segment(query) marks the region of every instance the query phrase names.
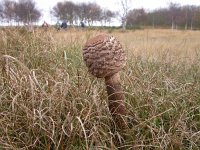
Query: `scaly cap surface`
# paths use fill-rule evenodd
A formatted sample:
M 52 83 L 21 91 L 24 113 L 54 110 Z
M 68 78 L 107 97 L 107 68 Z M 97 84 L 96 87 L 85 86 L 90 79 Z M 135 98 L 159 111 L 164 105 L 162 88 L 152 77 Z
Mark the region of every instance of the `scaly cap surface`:
M 99 35 L 95 37 L 88 40 L 85 45 L 83 49 L 83 58 L 88 68 L 90 73 L 95 76 L 99 78 L 103 78 L 111 75 L 118 72 L 125 66 L 126 58 L 125 52 L 123 50 L 121 45 L 117 39 L 115 37 L 104 34 L 103 35 Z

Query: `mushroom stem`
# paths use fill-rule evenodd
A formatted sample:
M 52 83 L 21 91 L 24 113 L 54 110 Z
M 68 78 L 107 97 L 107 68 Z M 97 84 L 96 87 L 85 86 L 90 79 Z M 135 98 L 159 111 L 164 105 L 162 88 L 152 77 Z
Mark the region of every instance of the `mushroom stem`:
M 108 101 L 109 109 L 114 120 L 117 126 L 121 129 L 123 129 L 127 127 L 127 123 L 126 120 L 124 120 L 123 116 L 126 116 L 125 100 L 122 88 L 120 82 L 120 78 L 119 73 L 116 73 L 110 76 L 105 77 L 105 81 L 108 97 Z

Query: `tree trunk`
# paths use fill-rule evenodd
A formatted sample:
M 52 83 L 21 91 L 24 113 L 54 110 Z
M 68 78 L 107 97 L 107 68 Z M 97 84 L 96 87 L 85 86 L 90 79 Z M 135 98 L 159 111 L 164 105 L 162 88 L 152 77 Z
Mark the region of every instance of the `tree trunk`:
M 185 30 L 189 29 L 188 28 L 188 23 L 186 23 L 185 26 Z
M 122 24 L 123 31 L 124 30 L 126 30 L 126 23 L 127 23 L 126 19 L 123 19 Z
M 192 31 L 193 29 L 193 22 L 191 22 L 191 26 L 190 27 Z

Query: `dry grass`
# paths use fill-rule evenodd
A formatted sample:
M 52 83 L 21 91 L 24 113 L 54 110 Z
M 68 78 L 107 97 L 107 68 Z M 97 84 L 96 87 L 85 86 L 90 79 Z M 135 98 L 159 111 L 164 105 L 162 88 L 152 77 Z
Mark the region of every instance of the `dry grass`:
M 117 146 L 126 149 L 200 149 L 200 63 L 199 59 L 200 45 L 199 39 L 200 35 L 200 31 L 186 31 L 154 30 L 132 31 L 122 32 L 118 30 L 112 32 L 112 34 L 119 38 L 125 49 L 128 55 L 128 60 L 127 65 L 121 74 L 125 93 L 128 113 L 127 117 L 130 119 L 130 129 L 126 131 L 116 131 L 106 103 L 107 97 L 105 90 L 104 83 L 101 79 L 96 79 L 87 73 L 87 69 L 82 60 L 81 50 L 83 45 L 87 39 L 102 32 L 106 33 L 109 31 L 103 30 L 78 30 L 72 29 L 65 32 L 57 32 L 53 30 L 48 32 L 37 30 L 33 33 L 29 33 L 22 29 L 1 29 L 0 34 L 0 127 L 0 149 L 49 149 L 53 147 L 58 150 L 63 149 L 117 149 Z

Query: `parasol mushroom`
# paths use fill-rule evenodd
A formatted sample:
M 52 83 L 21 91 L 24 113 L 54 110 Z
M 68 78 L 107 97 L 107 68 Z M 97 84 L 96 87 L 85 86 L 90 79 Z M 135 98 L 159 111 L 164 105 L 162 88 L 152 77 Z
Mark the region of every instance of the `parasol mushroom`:
M 125 66 L 126 60 L 126 56 L 124 50 L 123 50 L 121 45 L 118 40 L 114 37 L 109 35 L 103 34 L 104 35 L 99 35 L 95 37 L 88 40 L 85 45 L 83 49 L 83 58 L 90 73 L 96 77 L 99 78 L 105 78 L 105 82 L 108 96 L 108 104 L 110 112 L 114 120 L 116 125 L 121 129 L 127 127 L 127 123 L 123 116 L 126 116 L 125 100 L 122 88 L 120 82 L 120 78 L 119 71 Z

